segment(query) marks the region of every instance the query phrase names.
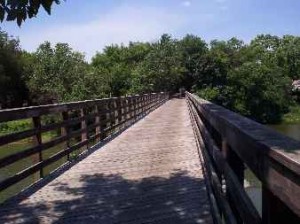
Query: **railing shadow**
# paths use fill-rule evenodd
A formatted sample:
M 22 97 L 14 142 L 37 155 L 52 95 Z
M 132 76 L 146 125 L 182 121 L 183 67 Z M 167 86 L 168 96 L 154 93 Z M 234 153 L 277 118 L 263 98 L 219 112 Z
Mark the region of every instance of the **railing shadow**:
M 79 181 L 64 183 L 50 184 L 55 192 L 56 198 L 47 199 L 47 203 L 40 198 L 39 203 L 30 204 L 25 202 L 19 205 L 17 210 L 8 206 L 6 214 L 0 219 L 0 223 L 20 221 L 29 223 L 46 222 L 50 220 L 54 223 L 207 223 L 210 217 L 210 208 L 209 204 L 206 200 L 206 191 L 203 179 L 195 178 L 182 171 L 174 171 L 170 178 L 154 177 L 145 178 L 138 180 L 132 180 L 126 179 L 120 175 L 104 175 L 102 174 L 81 176 Z
M 109 135 L 104 139 L 84 151 L 71 161 L 69 161 L 62 165 L 43 178 L 37 181 L 31 185 L 24 189 L 16 195 L 8 199 L 1 204 L 0 205 L 0 212 L 4 208 L 9 204 L 15 204 L 19 203 L 23 200 L 36 192 L 61 175 L 75 165 L 86 158 L 97 150 L 101 150 L 102 147 L 120 135 L 125 131 L 134 125 L 141 120 L 164 104 L 166 101 L 154 107 L 149 111 L 145 111 L 134 119 L 130 120 L 117 130 Z

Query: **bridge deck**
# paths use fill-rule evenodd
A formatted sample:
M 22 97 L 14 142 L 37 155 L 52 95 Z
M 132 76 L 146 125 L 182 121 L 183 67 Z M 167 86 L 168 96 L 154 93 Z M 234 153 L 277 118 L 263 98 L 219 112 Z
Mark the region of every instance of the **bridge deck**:
M 38 222 L 49 223 L 157 223 L 211 223 L 210 209 L 198 155 L 186 103 L 184 99 L 175 99 L 169 101 L 165 104 L 125 131 L 113 140 L 72 167 L 27 198 L 18 203 L 9 203 L 0 209 L 0 223 L 10 222 L 14 223 L 23 222 L 34 223 Z

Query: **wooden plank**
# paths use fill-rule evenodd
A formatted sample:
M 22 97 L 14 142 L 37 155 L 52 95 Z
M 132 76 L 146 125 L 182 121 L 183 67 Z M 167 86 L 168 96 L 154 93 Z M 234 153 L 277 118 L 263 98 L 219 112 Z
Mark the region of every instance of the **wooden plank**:
M 44 160 L 39 162 L 40 163 L 35 164 L 28 168 L 24 170 L 23 170 L 15 175 L 4 180 L 0 182 L 0 191 L 4 190 L 9 187 L 15 184 L 29 176 L 41 170 L 47 166 L 55 162 L 74 151 L 88 144 L 88 139 L 85 140 L 80 142 L 72 146 L 65 150 L 59 151 L 59 152 Z
M 188 224 L 202 222 L 208 224 L 212 223 L 209 204 L 201 167 L 193 133 L 188 115 L 188 111 L 184 100 L 172 100 L 153 112 L 120 135 L 99 150 L 94 151 L 91 155 L 77 163 L 60 176 L 56 178 L 30 196 L 24 197 L 21 203 L 13 202 L 0 206 L 0 223 L 18 223 L 22 222 L 33 223 L 148 223 L 184 223 Z
M 295 213 L 300 217 L 300 200 L 297 200 L 300 196 L 300 187 L 299 183 L 300 175 L 300 143 L 282 135 L 266 127 L 221 107 L 187 93 L 188 96 L 197 108 L 197 109 L 206 120 L 210 124 L 225 138 L 230 146 L 243 161 L 249 167 L 268 189 L 282 201 Z M 299 194 L 299 197 L 294 196 Z
M 95 111 L 97 115 L 96 115 L 95 119 L 95 123 L 100 124 L 96 126 L 95 131 L 95 135 L 98 136 L 95 140 L 98 142 L 102 139 L 100 138 L 101 124 L 101 116 L 99 106 L 96 105 L 95 107 Z
M 65 147 L 67 150 L 70 146 L 70 138 L 67 136 L 70 136 L 70 128 L 68 123 L 69 121 L 69 115 L 68 111 L 64 111 L 66 112 L 62 112 L 62 117 L 63 121 L 65 124 L 61 129 L 61 136 L 67 137 L 67 139 L 65 143 Z M 67 154 L 67 160 L 70 161 L 70 156 L 71 155 Z
M 204 165 L 206 169 L 207 174 L 207 178 L 208 184 L 212 186 L 211 187 L 217 200 L 217 203 L 224 216 L 226 223 L 236 224 L 236 219 L 233 214 L 232 210 L 228 202 L 227 201 L 225 196 L 222 191 L 222 186 L 220 182 L 216 172 L 213 166 L 212 167 L 212 162 L 210 157 L 206 149 L 206 146 L 202 140 L 201 136 L 202 136 L 200 131 L 201 129 L 198 122 L 200 121 L 199 117 L 196 112 L 194 106 L 190 105 L 191 112 L 193 117 L 196 129 L 197 135 L 198 136 L 196 139 L 199 143 L 202 150 L 204 161 Z
M 136 102 L 132 100 L 136 98 L 141 98 L 141 96 L 131 96 L 126 98 L 115 98 L 91 101 L 86 101 L 57 105 L 50 105 L 17 109 L 9 110 L 16 115 L 15 119 L 18 119 L 28 117 L 32 117 L 35 129 L 33 129 L 5 136 L 0 139 L 0 143 L 5 144 L 28 137 L 34 136 L 35 138 L 36 146 L 26 149 L 25 150 L 0 159 L 0 168 L 2 168 L 34 154 L 39 153 L 39 160 L 36 164 L 5 180 L 0 183 L 0 191 L 20 181 L 38 171 L 41 172 L 40 177 L 44 177 L 42 171 L 44 167 L 67 155 L 80 146 L 86 145 L 93 140 L 106 133 L 114 131 L 117 127 L 134 118 L 131 116 L 126 120 L 119 123 L 115 123 L 114 120 L 120 115 L 115 112 L 120 109 L 114 106 L 113 106 L 112 110 L 106 109 L 106 105 L 119 99 L 126 100 L 128 104 L 124 106 L 128 110 L 123 116 L 131 115 L 134 115 L 134 108 L 136 108 Z M 40 116 L 53 112 L 56 113 L 61 112 L 63 118 L 62 122 L 55 123 L 42 126 Z M 53 147 L 65 141 L 66 143 L 62 151 L 43 161 L 42 155 L 42 151 Z M 52 130 L 61 128 L 61 136 L 51 140 L 49 142 L 43 143 L 41 133 Z M 80 135 L 82 136 L 82 141 L 75 146 L 70 146 L 69 141 L 70 139 Z M 3 116 L 1 121 L 12 119 L 11 115 L 7 115 L 8 110 L 0 111 L 0 116 Z M 79 109 L 80 111 L 80 117 L 70 118 L 68 111 L 71 110 L 75 111 Z M 115 113 L 109 119 L 103 120 L 99 118 L 107 112 Z M 92 106 L 99 108 L 93 113 L 85 114 L 85 111 Z M 77 130 L 71 130 L 70 126 L 78 123 L 81 123 L 81 128 Z M 87 136 L 88 131 L 96 128 L 96 133 L 88 139 Z M 139 107 L 144 108 L 148 106 L 147 111 L 151 111 L 150 102 L 149 102 Z M 87 120 L 91 119 L 95 118 L 95 123 L 87 126 Z M 109 122 L 112 124 L 103 129 L 103 121 L 106 122 L 104 125 Z M 161 104 L 161 102 L 157 100 L 156 106 Z M 139 113 L 143 113 L 142 109 Z
M 83 117 L 80 117 L 67 120 L 62 122 L 44 125 L 42 126 L 38 129 L 33 129 L 17 132 L 1 136 L 0 137 L 0 146 L 14 142 L 20 140 L 30 137 L 31 137 L 40 133 L 43 133 L 49 131 L 55 130 L 63 127 L 67 125 L 73 125 L 83 121 L 87 119 L 93 118 L 97 115 L 93 114 L 90 114 Z M 65 113 L 67 112 L 63 112 L 61 113 Z
M 34 137 L 33 135 L 33 141 L 35 145 L 39 149 L 40 149 L 38 152 L 39 162 L 43 161 L 42 151 L 41 150 L 40 146 L 42 145 L 42 136 L 40 131 L 41 127 L 41 118 L 39 117 L 33 117 L 32 119 L 34 128 L 39 131 L 37 133 Z M 44 177 L 43 170 L 44 169 L 40 169 L 40 178 L 42 178 Z

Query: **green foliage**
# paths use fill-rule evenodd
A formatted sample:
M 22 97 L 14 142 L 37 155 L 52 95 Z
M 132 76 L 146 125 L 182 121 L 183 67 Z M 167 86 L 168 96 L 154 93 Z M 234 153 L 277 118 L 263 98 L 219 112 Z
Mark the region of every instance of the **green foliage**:
M 87 97 L 84 83 L 86 82 L 85 78 L 88 70 L 88 65 L 84 62 L 84 57 L 81 53 L 75 52 L 66 44 L 58 43 L 53 48 L 49 42 L 40 45 L 36 52 L 29 56 L 31 62 L 28 66 L 29 71 L 27 75 L 27 83 L 30 90 L 31 96 L 34 100 L 36 104 L 57 102 L 66 102 L 68 101 L 85 99 Z
M 290 36 L 285 36 L 280 40 L 280 44 L 277 49 L 276 54 L 276 59 L 279 66 L 283 68 L 284 75 L 289 77 L 292 79 L 299 79 L 300 77 L 300 37 Z
M 13 107 L 18 107 L 22 106 L 23 101 L 27 99 L 27 89 L 23 78 L 24 70 L 24 63 L 22 59 L 22 52 L 19 46 L 19 40 L 9 37 L 8 34 L 0 30 L 0 108 Z
M 97 74 L 97 77 L 105 81 L 105 93 L 109 95 L 118 96 L 124 95 L 130 92 L 131 84 L 133 77 L 133 72 L 139 64 L 143 61 L 150 50 L 150 45 L 146 43 L 130 43 L 128 47 L 121 46 L 115 45 L 109 46 L 105 48 L 103 53 L 97 53 L 95 57 L 92 58 L 92 66 Z
M 202 98 L 207 100 L 210 101 L 217 103 L 218 101 L 218 99 L 221 93 L 219 88 L 215 87 L 207 87 L 202 89 L 201 89 L 196 92 L 196 94 Z
M 231 71 L 228 78 L 228 84 L 225 91 L 227 95 L 226 99 L 228 103 L 229 108 L 253 119 L 263 123 L 272 123 L 280 121 L 283 114 L 287 112 L 290 104 L 290 100 L 288 100 L 288 92 L 290 83 L 289 79 L 283 76 L 281 71 L 277 66 L 271 67 L 261 63 L 253 62 L 248 62 Z
M 151 50 L 145 58 L 135 70 L 135 74 L 133 86 L 138 92 L 161 91 L 178 91 L 181 83 L 182 77 L 182 73 L 186 70 L 182 64 L 181 57 L 177 41 L 172 39 L 169 35 L 164 34 L 159 41 L 151 45 Z
M 300 105 L 298 103 L 294 103 L 294 105 L 293 103 L 289 109 L 289 112 L 285 114 L 284 115 L 282 119 L 282 123 L 287 124 L 299 124 L 300 122 Z
M 195 82 L 197 82 L 202 75 L 204 74 L 203 69 L 203 68 L 208 51 L 207 44 L 200 38 L 196 36 L 192 35 L 186 35 L 183 39 L 178 41 L 179 48 L 179 52 L 181 56 L 180 60 L 185 69 L 182 75 L 182 81 L 181 86 L 185 86 L 186 89 L 191 89 Z
M 12 133 L 22 131 L 27 130 L 31 128 L 32 128 L 32 123 L 30 119 L 23 119 L 25 120 L 20 120 L 12 121 L 8 122 L 0 123 L 0 135 Z
M 292 80 L 300 78 L 300 37 L 286 36 L 280 37 L 268 35 L 259 35 L 248 44 L 236 38 L 232 38 L 227 41 L 213 40 L 208 44 L 199 37 L 192 35 L 187 35 L 181 39 L 175 39 L 166 34 L 162 35 L 159 40 L 149 43 L 131 42 L 128 46 L 120 45 L 114 45 L 108 46 L 94 56 L 90 65 L 84 59 L 84 55 L 71 49 L 68 44 L 59 43 L 54 46 L 47 42 L 41 44 L 37 50 L 32 53 L 22 52 L 19 48 L 18 41 L 7 36 L 3 31 L 0 36 L 0 101 L 3 107 L 9 107 L 21 104 L 26 101 L 30 104 L 40 104 L 81 100 L 140 93 L 166 91 L 176 92 L 182 87 L 189 91 L 195 92 L 200 96 L 263 123 L 278 122 L 286 112 L 296 97 L 292 96 L 291 89 Z M 30 96 L 26 93 L 29 88 Z
M 47 13 L 51 15 L 51 10 L 53 3 L 59 4 L 62 1 L 58 0 L 1 0 L 0 3 L 0 19 L 1 23 L 5 18 L 8 21 L 16 21 L 19 26 L 23 23 L 22 22 L 29 18 L 35 17 L 37 15 L 40 8 L 42 6 Z

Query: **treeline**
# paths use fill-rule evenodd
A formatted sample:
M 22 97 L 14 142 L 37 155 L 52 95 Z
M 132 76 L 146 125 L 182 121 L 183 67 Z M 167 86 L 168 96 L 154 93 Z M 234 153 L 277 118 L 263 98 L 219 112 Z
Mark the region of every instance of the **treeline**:
M 286 36 L 280 37 L 268 35 L 259 35 L 248 44 L 235 38 L 225 41 L 213 40 L 209 44 L 195 35 L 188 35 L 181 39 L 175 39 L 166 34 L 162 35 L 158 41 L 142 43 L 138 42 L 131 43 L 127 46 L 119 45 L 108 46 L 92 58 L 91 63 L 86 62 L 82 53 L 72 50 L 68 44 L 59 43 L 53 46 L 48 42 L 42 43 L 34 53 L 25 52 L 20 48 L 18 40 L 8 36 L 6 32 L 0 32 L 0 102 L 2 108 L 21 106 L 25 104 L 30 105 L 72 101 L 140 93 L 163 91 L 177 92 L 182 87 L 216 103 L 263 123 L 278 122 L 294 100 L 291 91 L 292 80 L 299 79 L 300 73 L 300 37 Z

